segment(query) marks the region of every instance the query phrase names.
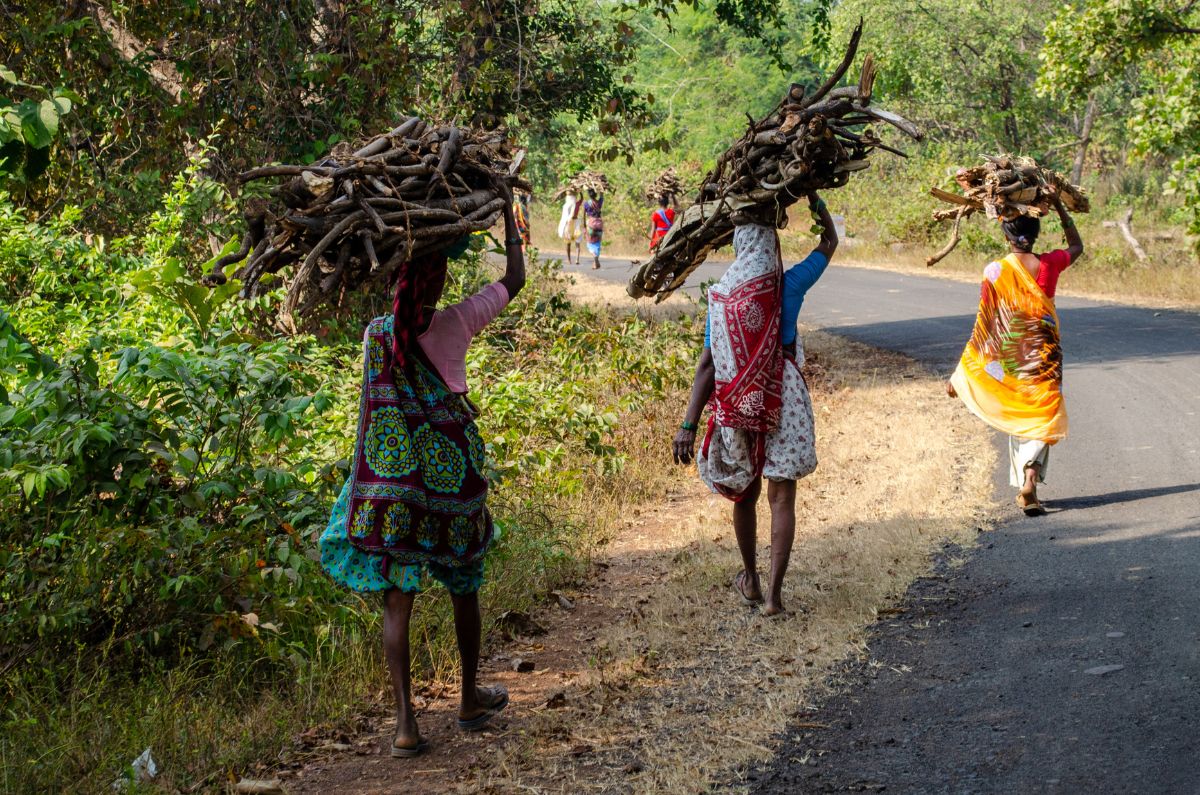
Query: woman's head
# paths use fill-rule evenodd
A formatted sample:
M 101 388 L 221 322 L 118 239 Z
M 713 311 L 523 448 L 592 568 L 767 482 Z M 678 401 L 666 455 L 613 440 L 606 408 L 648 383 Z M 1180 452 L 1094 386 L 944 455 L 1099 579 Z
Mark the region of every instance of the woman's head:
M 1001 228 L 1012 249 L 1018 252 L 1027 253 L 1031 252 L 1040 233 L 1040 219 L 1033 217 L 1020 215 L 1010 220 L 1002 221 Z
M 407 353 L 419 334 L 426 330 L 446 284 L 448 265 L 445 250 L 414 258 L 400 266 L 397 271 L 393 315 L 393 361 L 401 367 L 405 362 Z
M 665 193 L 659 195 L 658 202 L 659 206 L 663 208 L 667 207 L 669 203 L 669 195 Z
M 592 188 L 588 188 L 586 192 L 588 197 L 593 200 L 597 198 L 596 191 Z

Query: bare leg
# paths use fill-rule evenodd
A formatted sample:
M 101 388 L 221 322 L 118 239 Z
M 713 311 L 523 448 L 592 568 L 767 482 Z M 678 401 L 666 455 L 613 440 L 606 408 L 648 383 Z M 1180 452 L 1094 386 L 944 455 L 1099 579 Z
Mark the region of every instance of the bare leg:
M 572 264 L 571 255 L 571 245 L 568 240 L 566 247 L 566 257 L 568 265 Z
M 409 625 L 415 597 L 394 588 L 384 592 L 383 640 L 385 656 L 397 705 L 397 725 L 394 746 L 406 748 L 416 748 L 420 741 L 420 735 L 411 704 L 411 679 Z
M 481 616 L 477 592 L 467 595 L 452 595 L 456 635 L 462 662 L 462 688 L 459 716 L 460 720 L 471 720 L 496 707 L 501 698 L 499 694 L 503 689 L 497 691 L 478 687 L 477 678 L 481 641 Z
M 743 595 L 751 600 L 758 601 L 762 599 L 761 586 L 757 568 L 757 522 L 756 507 L 761 491 L 761 479 L 756 479 L 745 497 L 733 505 L 733 522 L 735 534 L 743 564 L 744 580 L 741 586 Z
M 1037 484 L 1039 469 L 1037 463 L 1026 466 L 1024 470 L 1025 478 L 1025 482 L 1019 493 L 1019 501 L 1023 507 L 1038 502 L 1037 491 Z
M 783 612 L 782 593 L 783 582 L 789 562 L 795 534 L 795 504 L 796 484 L 794 480 L 768 481 L 768 502 L 770 506 L 772 523 L 771 552 L 771 564 L 766 601 L 763 612 L 766 615 L 773 615 Z

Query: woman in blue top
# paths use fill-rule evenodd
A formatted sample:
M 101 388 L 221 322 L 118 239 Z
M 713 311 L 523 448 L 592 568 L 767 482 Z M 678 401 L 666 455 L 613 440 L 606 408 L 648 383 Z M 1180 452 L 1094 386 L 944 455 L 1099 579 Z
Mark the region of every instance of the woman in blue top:
M 811 401 L 800 370 L 804 355 L 797 337 L 796 320 L 805 295 L 823 273 L 839 242 L 825 202 L 814 192 L 808 195 L 809 207 L 823 229 L 818 245 L 803 261 L 783 271 L 776 226 L 747 222 L 734 231 L 735 261 L 709 293 L 709 309 L 704 349 L 700 357 L 686 415 L 672 447 L 677 462 L 688 463 L 693 456 L 699 419 L 706 403 L 711 408 L 706 433 L 697 463 L 702 478 L 710 488 L 734 501 L 733 524 L 744 566 L 732 584 L 746 604 L 764 603 L 763 615 L 783 614 L 782 587 L 795 534 L 795 481 L 816 469 Z M 768 499 L 771 510 L 771 565 L 765 598 L 759 578 L 756 559 L 757 535 L 756 506 L 763 476 L 768 479 Z

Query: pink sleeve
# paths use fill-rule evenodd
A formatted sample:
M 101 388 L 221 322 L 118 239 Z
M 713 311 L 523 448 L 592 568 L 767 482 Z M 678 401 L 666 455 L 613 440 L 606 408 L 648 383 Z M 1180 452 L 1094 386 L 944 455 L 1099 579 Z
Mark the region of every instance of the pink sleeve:
M 501 282 L 493 282 L 474 295 L 457 304 L 448 307 L 440 312 L 442 322 L 449 322 L 457 326 L 468 339 L 472 338 L 500 314 L 510 301 L 508 291 Z
M 1065 249 L 1059 249 L 1042 254 L 1041 261 L 1052 269 L 1056 275 L 1067 269 L 1071 263 L 1070 253 Z

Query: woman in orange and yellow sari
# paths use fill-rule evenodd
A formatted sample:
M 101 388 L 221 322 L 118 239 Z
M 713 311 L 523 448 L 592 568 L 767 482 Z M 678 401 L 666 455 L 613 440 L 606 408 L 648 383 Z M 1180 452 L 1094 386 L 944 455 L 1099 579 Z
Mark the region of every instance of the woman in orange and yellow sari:
M 946 388 L 950 397 L 959 397 L 974 414 L 988 424 L 1009 436 L 1010 484 L 1020 490 L 1015 501 L 1029 517 L 1044 513 L 1036 488 L 1046 475 L 1050 446 L 1066 438 L 1068 423 L 1061 389 L 1063 366 L 1059 324 L 1054 299 L 1058 276 L 1083 253 L 1083 244 L 1075 225 L 1055 192 L 1050 196 L 1061 221 L 1068 247 L 1041 254 L 1032 254 L 1041 226 L 1037 217 L 1021 216 L 1002 222 L 1002 228 L 1011 250 L 1005 258 L 985 266 L 979 308 L 973 333 Z

